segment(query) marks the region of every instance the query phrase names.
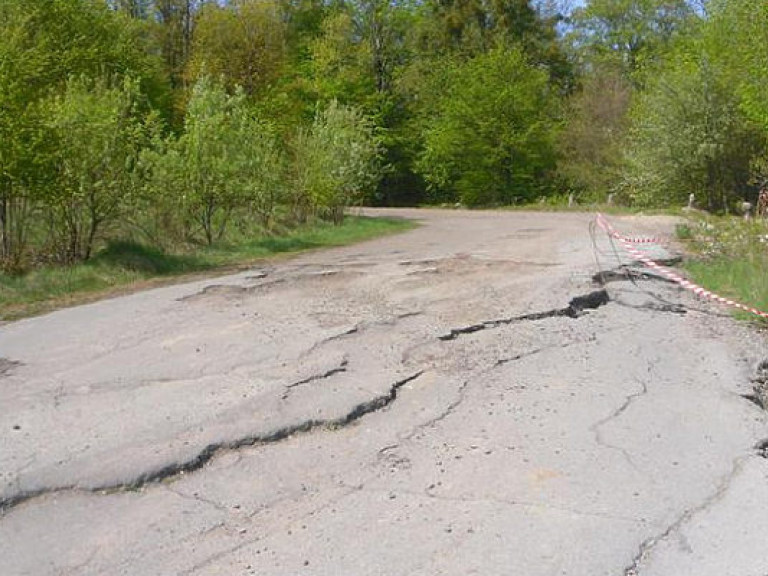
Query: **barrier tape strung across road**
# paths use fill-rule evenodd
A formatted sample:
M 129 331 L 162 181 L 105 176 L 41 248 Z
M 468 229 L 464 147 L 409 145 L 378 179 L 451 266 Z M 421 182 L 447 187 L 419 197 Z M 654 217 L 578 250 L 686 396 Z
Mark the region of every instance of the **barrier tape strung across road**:
M 653 237 L 627 237 L 623 239 L 632 244 L 667 244 L 669 240 Z
M 632 240 L 620 234 L 607 220 L 602 214 L 598 213 L 597 218 L 597 225 L 611 237 L 618 241 L 624 249 L 628 253 L 636 259 L 666 278 L 693 292 L 697 295 L 740 310 L 745 311 L 768 320 L 768 313 L 721 296 L 714 293 L 678 275 L 669 269 L 659 264 L 633 246 Z

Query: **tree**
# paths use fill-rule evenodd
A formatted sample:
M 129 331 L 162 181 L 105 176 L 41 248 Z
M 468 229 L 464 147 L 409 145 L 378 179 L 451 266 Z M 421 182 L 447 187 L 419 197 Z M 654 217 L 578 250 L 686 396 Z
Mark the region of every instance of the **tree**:
M 234 185 L 239 187 L 247 206 L 256 213 L 264 230 L 270 230 L 277 207 L 286 200 L 286 162 L 276 130 L 270 123 L 261 119 L 247 106 L 236 106 L 233 111 L 230 160 L 235 164 L 235 178 Z
M 521 47 L 532 62 L 547 68 L 553 81 L 567 91 L 572 81 L 572 67 L 561 47 L 556 29 L 562 18 L 561 14 L 548 12 L 536 8 L 530 0 L 429 0 L 425 4 L 426 8 L 416 26 L 420 56 L 443 56 L 460 54 L 467 58 L 485 53 L 498 46 Z
M 236 184 L 236 163 L 229 153 L 237 151 L 230 137 L 234 126 L 234 119 L 240 117 L 239 108 L 246 106 L 244 94 L 240 91 L 233 96 L 227 94 L 223 85 L 203 76 L 195 85 L 184 122 L 184 132 L 178 142 L 182 187 L 180 191 L 183 209 L 202 229 L 206 241 L 209 245 L 223 236 L 233 210 L 242 203 L 242 192 Z
M 743 198 L 750 176 L 751 161 L 764 148 L 765 138 L 740 110 L 737 94 L 718 58 L 700 38 L 678 46 L 673 58 L 655 74 L 647 89 L 638 99 L 632 111 L 632 125 L 627 153 L 628 167 L 622 183 L 623 189 L 634 202 L 643 205 L 680 205 L 691 192 L 704 199 L 709 210 L 727 208 L 731 199 Z
M 629 124 L 628 114 L 633 91 L 631 85 L 616 66 L 601 65 L 584 78 L 581 88 L 567 102 L 566 124 L 558 140 L 559 157 L 558 172 L 573 190 L 604 202 L 608 194 L 615 192 L 623 169 L 623 149 Z
M 499 48 L 458 65 L 451 70 L 445 83 L 445 95 L 439 102 L 438 112 L 429 122 L 425 138 L 425 149 L 417 165 L 418 170 L 423 174 L 436 198 L 462 202 L 469 205 L 498 204 L 534 199 L 547 190 L 549 174 L 555 167 L 554 140 L 557 128 L 556 101 L 550 90 L 547 73 L 530 65 L 521 49 Z
M 607 58 L 621 64 L 629 76 L 639 71 L 644 63 L 657 57 L 660 50 L 668 46 L 670 41 L 686 28 L 687 24 L 696 14 L 686 0 L 589 0 L 585 6 L 574 11 L 572 18 L 574 28 L 572 39 L 578 47 L 588 53 L 590 60 L 596 58 L 603 59 Z
M 182 88 L 183 72 L 190 54 L 194 16 L 204 0 L 107 0 L 107 4 L 115 10 L 138 20 L 142 20 L 150 25 L 151 34 L 145 37 L 144 43 L 151 50 L 159 49 L 162 54 L 168 76 L 173 89 Z
M 136 164 L 142 142 L 141 125 L 136 113 L 137 88 L 135 82 L 126 80 L 123 86 L 112 87 L 105 81 L 91 81 L 82 77 L 69 80 L 63 95 L 53 98 L 49 106 L 47 127 L 55 143 L 53 162 L 56 171 L 53 187 L 45 198 L 49 211 L 54 252 L 60 261 L 69 262 L 90 258 L 98 234 L 104 227 L 117 219 L 132 196 Z
M 352 14 L 344 9 L 328 16 L 323 22 L 320 35 L 311 43 L 311 80 L 314 91 L 321 100 L 330 101 L 335 99 L 345 103 L 355 103 L 371 109 L 376 88 L 373 74 L 368 65 L 371 59 L 370 47 L 359 34 Z
M 155 33 L 156 43 L 159 44 L 170 84 L 177 94 L 177 101 L 179 91 L 186 87 L 184 80 L 184 73 L 191 54 L 194 16 L 201 0 L 154 0 Z
M 541 33 L 542 24 L 535 9 L 528 0 L 492 0 L 488 3 L 477 0 L 435 0 L 430 5 L 436 20 L 441 28 L 441 43 L 452 48 L 466 50 L 471 54 L 477 54 L 488 50 L 499 40 L 521 43 Z
M 703 33 L 723 64 L 723 71 L 728 77 L 727 81 L 733 85 L 740 99 L 740 107 L 747 116 L 768 132 L 768 53 L 765 48 L 768 43 L 768 5 L 741 0 L 712 0 L 711 14 Z
M 380 157 L 382 151 L 372 123 L 357 109 L 341 105 L 334 100 L 324 109 L 318 108 L 311 128 L 298 130 L 294 143 L 293 181 L 294 209 L 302 221 L 308 212 L 314 212 L 340 223 L 343 219 L 344 208 L 359 203 L 374 190 L 381 175 Z
M 276 208 L 284 195 L 284 159 L 275 130 L 270 123 L 260 119 L 248 101 L 243 90 L 237 87 L 231 96 L 222 84 L 204 76 L 195 84 L 184 121 L 184 132 L 178 139 L 172 134 L 164 137 L 156 132 L 152 146 L 142 154 L 141 165 L 145 178 L 144 202 L 151 212 L 155 206 L 164 206 L 163 210 L 153 212 L 153 219 L 168 230 L 177 230 L 176 235 L 188 240 L 201 231 L 205 242 L 210 245 L 223 237 L 232 218 L 251 210 L 257 214 L 265 228 L 269 228 Z M 148 235 L 156 241 L 154 230 L 147 230 Z
M 96 0 L 52 0 L 30 3 L 24 0 L 4 0 L 0 5 L 0 261 L 4 267 L 17 268 L 23 258 L 32 213 L 38 201 L 37 193 L 45 190 L 54 176 L 50 160 L 51 149 L 50 140 L 44 133 L 45 121 L 41 105 L 51 94 L 63 91 L 69 77 L 85 75 L 92 77 L 105 76 L 118 84 L 123 77 L 135 77 L 152 104 L 161 105 L 166 92 L 157 58 L 142 50 L 140 26 L 123 15 L 110 11 L 104 3 Z
M 205 4 L 197 17 L 191 57 L 188 67 L 188 75 L 193 81 L 202 75 L 225 79 L 228 87 L 241 86 L 248 96 L 260 95 L 280 78 L 286 57 L 286 27 L 279 4 L 270 0 L 235 0 L 225 6 L 214 4 Z

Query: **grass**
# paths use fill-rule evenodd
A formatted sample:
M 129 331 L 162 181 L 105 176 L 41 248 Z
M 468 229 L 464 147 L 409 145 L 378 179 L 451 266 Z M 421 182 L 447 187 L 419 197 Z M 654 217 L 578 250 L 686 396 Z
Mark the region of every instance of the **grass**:
M 611 215 L 654 215 L 685 216 L 686 210 L 682 207 L 662 207 L 652 208 L 622 205 L 618 203 L 609 204 L 588 199 L 577 200 L 573 207 L 568 207 L 568 195 L 557 195 L 544 198 L 544 201 L 515 204 L 469 207 L 458 203 L 420 204 L 418 208 L 435 210 L 442 209 L 494 210 L 536 212 L 560 212 L 587 213 L 599 212 Z
M 569 207 L 566 202 L 550 203 L 533 203 L 502 207 L 504 210 L 519 211 L 556 212 L 574 212 L 578 213 L 589 212 L 599 212 L 610 215 L 659 215 L 680 216 L 684 214 L 683 210 L 679 208 L 643 208 L 623 206 L 618 204 L 596 203 L 592 203 L 586 202 Z
M 280 236 L 245 238 L 235 242 L 223 243 L 186 253 L 170 253 L 131 241 L 114 241 L 109 243 L 88 262 L 66 267 L 52 266 L 38 268 L 21 275 L 0 274 L 0 320 L 13 320 L 95 300 L 210 274 L 230 272 L 263 260 L 314 249 L 345 245 L 411 229 L 415 226 L 412 222 L 396 219 L 356 217 L 348 217 L 341 226 L 320 223 L 297 229 Z
M 695 281 L 710 290 L 724 296 L 733 298 L 742 303 L 768 312 L 768 258 L 763 257 L 759 259 L 753 258 L 747 258 L 732 260 L 719 260 L 712 262 L 693 261 L 686 266 Z
M 764 311 L 768 311 L 768 225 L 762 221 L 745 222 L 739 218 L 707 216 L 698 218 L 678 227 L 677 232 L 678 238 L 687 242 L 694 257 L 684 265 L 695 282 L 716 293 Z M 746 319 L 757 319 L 756 316 L 743 312 L 737 312 L 738 317 Z

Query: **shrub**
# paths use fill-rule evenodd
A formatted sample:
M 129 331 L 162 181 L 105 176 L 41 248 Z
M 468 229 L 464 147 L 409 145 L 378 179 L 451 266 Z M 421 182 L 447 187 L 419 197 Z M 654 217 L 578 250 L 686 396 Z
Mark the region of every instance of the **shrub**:
M 445 201 L 459 201 L 467 205 L 483 205 L 513 203 L 517 200 L 533 200 L 548 188 L 548 179 L 555 166 L 554 140 L 557 124 L 555 120 L 556 102 L 550 91 L 547 72 L 530 65 L 521 49 L 498 48 L 456 66 L 448 73 L 444 96 L 439 100 L 437 112 L 428 124 L 425 139 L 425 149 L 416 167 L 429 184 L 433 195 Z
M 135 171 L 142 138 L 142 128 L 135 109 L 137 88 L 134 82 L 128 80 L 121 86 L 111 86 L 104 80 L 93 81 L 81 77 L 70 79 L 62 96 L 55 97 L 49 102 L 47 126 L 56 146 L 51 159 L 54 177 L 52 185 L 44 194 L 45 211 L 48 217 L 51 246 L 56 259 L 63 262 L 86 260 L 91 256 L 96 238 L 103 228 L 114 222 L 131 199 L 135 183 Z
M 382 175 L 381 157 L 383 148 L 371 122 L 357 108 L 339 105 L 334 99 L 325 110 L 318 108 L 311 128 L 299 130 L 294 140 L 293 195 L 294 210 L 299 220 L 304 220 L 310 211 L 338 223 L 342 221 L 345 207 L 362 202 L 368 193 L 372 193 Z
M 263 225 L 268 228 L 278 203 L 283 199 L 283 158 L 275 131 L 269 123 L 261 121 L 254 113 L 241 89 L 229 96 L 222 84 L 204 77 L 195 85 L 184 122 L 184 132 L 180 137 L 156 135 L 151 148 L 142 155 L 142 165 L 147 180 L 144 190 L 145 203 L 150 207 L 163 206 L 162 210 L 153 214 L 151 230 L 146 230 L 151 238 L 159 228 L 167 234 L 169 230 L 176 230 L 175 236 L 192 240 L 200 231 L 207 245 L 221 239 L 236 212 L 251 209 L 258 215 Z

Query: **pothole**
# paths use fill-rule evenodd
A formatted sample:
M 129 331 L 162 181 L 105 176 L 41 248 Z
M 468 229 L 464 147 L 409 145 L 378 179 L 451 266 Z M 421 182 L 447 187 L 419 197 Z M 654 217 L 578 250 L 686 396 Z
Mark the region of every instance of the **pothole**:
M 0 357 L 0 378 L 8 375 L 16 368 L 22 365 L 22 363 L 4 358 Z

